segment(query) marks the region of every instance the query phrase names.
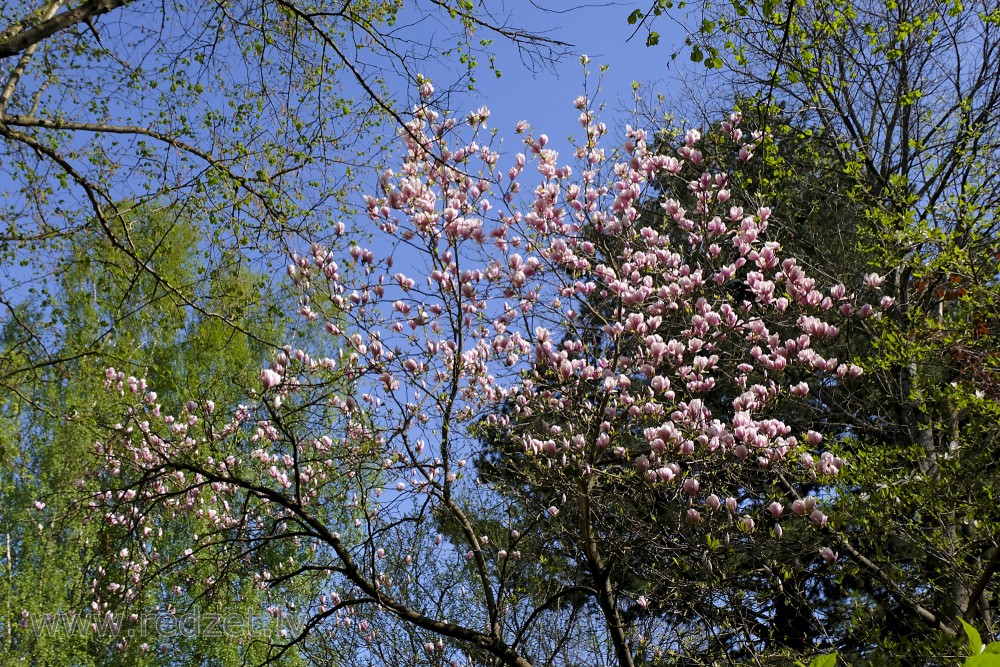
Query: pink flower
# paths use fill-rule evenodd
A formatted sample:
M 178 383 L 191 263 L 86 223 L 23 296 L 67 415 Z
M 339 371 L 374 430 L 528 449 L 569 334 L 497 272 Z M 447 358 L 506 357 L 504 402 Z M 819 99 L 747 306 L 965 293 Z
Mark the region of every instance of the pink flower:
M 798 397 L 802 397 L 806 396 L 809 392 L 809 385 L 805 382 L 800 382 L 790 388 L 791 393 Z
M 278 386 L 281 382 L 282 378 L 280 374 L 270 369 L 263 369 L 260 376 L 260 377 L 265 392 L 274 387 Z

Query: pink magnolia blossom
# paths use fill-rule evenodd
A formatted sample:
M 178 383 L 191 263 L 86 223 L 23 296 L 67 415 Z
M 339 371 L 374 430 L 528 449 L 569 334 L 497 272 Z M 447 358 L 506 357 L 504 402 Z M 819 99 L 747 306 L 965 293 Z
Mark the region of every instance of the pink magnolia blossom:
M 281 383 L 281 375 L 275 371 L 270 369 L 265 369 L 261 371 L 260 379 L 265 391 L 277 386 Z

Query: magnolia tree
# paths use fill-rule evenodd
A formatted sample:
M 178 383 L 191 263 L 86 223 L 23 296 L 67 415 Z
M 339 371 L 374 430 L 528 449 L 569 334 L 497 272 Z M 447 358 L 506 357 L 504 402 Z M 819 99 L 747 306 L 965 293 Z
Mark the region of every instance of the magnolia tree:
M 836 336 L 841 319 L 875 316 L 877 308 L 856 302 L 855 292 L 877 293 L 877 275 L 854 287 L 821 285 L 765 235 L 771 210 L 734 207 L 727 174 L 709 171 L 693 129 L 673 154 L 654 154 L 644 131 L 628 128 L 619 151 L 601 147 L 606 131 L 583 96 L 576 101 L 585 135 L 570 167 L 522 122 L 524 152 L 506 159 L 490 145 L 485 108 L 458 119 L 419 105 L 401 135 L 407 147 L 399 168 L 383 174 L 380 195 L 367 198 L 369 248 L 352 240 L 345 252 L 317 245 L 291 261 L 287 272 L 301 290 L 297 311 L 328 331 L 331 354 L 286 347 L 262 372 L 247 404 L 229 409 L 204 401 L 166 407 L 145 381 L 108 368 L 106 387 L 122 397 L 124 417 L 97 446 L 100 464 L 80 485 L 85 507 L 123 541 L 118 558 L 95 569 L 92 612 L 124 630 L 141 624 L 152 610 L 130 608 L 130 601 L 157 599 L 159 614 L 184 614 L 176 602 L 254 586 L 271 601 L 260 615 L 281 620 L 281 631 L 262 636 L 242 622 L 238 642 L 267 644 L 272 660 L 290 651 L 325 661 L 422 664 L 632 664 L 661 655 L 677 643 L 642 619 L 661 603 L 613 575 L 627 548 L 609 558 L 613 522 L 601 513 L 629 511 L 602 501 L 610 495 L 680 501 L 692 559 L 705 561 L 706 536 L 729 546 L 779 539 L 788 525 L 813 530 L 828 523 L 819 501 L 789 494 L 767 506 L 739 494 L 740 470 L 775 483 L 787 475 L 835 475 L 841 464 L 815 431 L 796 432 L 777 417 L 779 405 L 808 401 L 815 383 L 849 383 L 862 369 L 822 354 L 823 341 Z M 479 476 L 486 443 L 499 441 L 529 493 L 502 493 Z M 667 223 L 641 212 L 655 181 L 685 178 L 694 205 L 661 201 Z M 565 555 L 579 575 L 574 582 L 542 588 L 548 549 Z M 734 115 L 720 127 L 738 161 L 752 160 L 755 144 Z M 169 645 L 135 647 L 137 639 L 120 640 L 130 650 L 169 651 Z M 838 558 L 832 544 L 821 555 L 830 562 Z M 165 572 L 184 584 L 162 586 Z

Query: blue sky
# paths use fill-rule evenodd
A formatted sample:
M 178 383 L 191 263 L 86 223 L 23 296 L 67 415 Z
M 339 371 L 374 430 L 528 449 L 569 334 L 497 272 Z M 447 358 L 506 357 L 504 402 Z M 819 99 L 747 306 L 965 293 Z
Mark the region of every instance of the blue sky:
M 649 91 L 670 95 L 679 93 L 678 76 L 696 69 L 683 53 L 674 61 L 670 56 L 682 45 L 686 35 L 677 23 L 661 18 L 656 26 L 661 35 L 661 43 L 653 48 L 645 46 L 645 32 L 641 30 L 630 40 L 634 27 L 628 24 L 627 17 L 638 5 L 633 1 L 589 4 L 585 1 L 553 0 L 543 3 L 551 9 L 542 12 L 529 0 L 508 0 L 506 8 L 512 24 L 541 32 L 549 37 L 571 43 L 576 53 L 590 56 L 588 92 L 594 92 L 602 64 L 609 66 L 601 81 L 601 92 L 597 99 L 606 105 L 600 118 L 613 128 L 628 121 L 632 104 L 632 82 L 637 81 Z M 568 147 L 566 136 L 573 133 L 579 134 L 578 112 L 571 102 L 584 91 L 583 69 L 577 56 L 566 57 L 549 68 L 531 70 L 522 63 L 516 47 L 501 39 L 495 39 L 496 62 L 503 75 L 498 80 L 485 66 L 477 77 L 476 90 L 467 97 L 454 100 L 466 111 L 486 104 L 491 110 L 490 126 L 499 129 L 509 146 L 514 137 L 513 127 L 520 120 L 528 120 L 537 133 L 546 133 L 555 148 L 562 153 Z M 683 20 L 684 16 L 679 11 L 673 18 Z M 447 78 L 447 73 L 430 76 Z

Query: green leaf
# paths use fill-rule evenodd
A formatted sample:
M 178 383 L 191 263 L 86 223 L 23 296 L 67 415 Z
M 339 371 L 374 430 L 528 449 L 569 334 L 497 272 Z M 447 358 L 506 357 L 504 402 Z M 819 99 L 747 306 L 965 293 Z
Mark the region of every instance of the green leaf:
M 646 41 L 646 46 L 648 47 L 657 45 L 659 42 L 659 34 L 655 31 L 648 34 Z
M 642 11 L 636 8 L 628 17 L 628 24 L 633 25 L 645 17 Z
M 816 656 L 810 664 L 810 667 L 835 667 L 838 654 L 834 653 Z
M 704 54 L 698 46 L 694 46 L 691 51 L 690 56 L 690 61 L 697 63 L 702 61 L 704 57 Z
M 983 646 L 981 638 L 977 630 L 969 624 L 964 619 L 960 619 L 961 622 L 969 639 L 970 650 L 971 656 L 977 656 L 981 654 L 983 650 Z

